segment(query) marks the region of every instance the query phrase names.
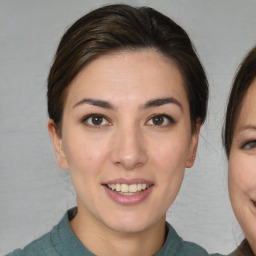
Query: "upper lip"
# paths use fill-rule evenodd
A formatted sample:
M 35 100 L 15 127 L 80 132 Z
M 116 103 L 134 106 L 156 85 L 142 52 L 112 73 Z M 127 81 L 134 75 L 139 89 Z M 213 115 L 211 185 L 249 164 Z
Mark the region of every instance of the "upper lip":
M 136 184 L 144 184 L 151 185 L 155 184 L 151 181 L 144 179 L 137 178 L 133 179 L 129 179 L 117 178 L 119 179 L 115 179 L 109 180 L 108 181 L 101 183 L 105 185 L 106 184 L 129 184 L 127 185 Z

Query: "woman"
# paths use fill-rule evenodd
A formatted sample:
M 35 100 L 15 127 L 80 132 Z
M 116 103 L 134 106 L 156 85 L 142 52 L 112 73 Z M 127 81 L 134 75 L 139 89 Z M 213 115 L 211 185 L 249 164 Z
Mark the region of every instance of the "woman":
M 230 199 L 235 214 L 238 221 L 241 226 L 246 238 L 242 243 L 235 251 L 232 255 L 256 255 L 256 174 L 255 170 L 256 162 L 256 46 L 249 53 L 243 61 L 236 75 L 230 96 L 226 116 L 226 121 L 223 136 L 223 140 L 228 158 L 229 162 L 229 179 L 228 177 Z
M 16 250 L 12 255 L 151 255 L 208 255 L 204 249 L 193 243 L 183 241 L 169 224 L 165 222 L 166 211 L 173 202 L 181 186 L 185 168 L 191 168 L 195 159 L 200 128 L 205 119 L 208 95 L 208 85 L 205 73 L 186 32 L 169 18 L 150 8 L 134 8 L 127 5 L 111 5 L 96 10 L 81 18 L 67 30 L 60 43 L 48 79 L 48 109 L 50 120 L 48 126 L 59 166 L 70 171 L 71 179 L 77 195 L 77 208 L 71 209 L 51 232 L 28 245 L 22 250 Z

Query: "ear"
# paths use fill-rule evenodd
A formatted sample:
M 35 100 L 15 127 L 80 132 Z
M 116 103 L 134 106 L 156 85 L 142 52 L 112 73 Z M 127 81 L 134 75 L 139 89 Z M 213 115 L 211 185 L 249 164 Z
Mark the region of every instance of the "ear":
M 64 149 L 62 143 L 62 138 L 58 135 L 55 123 L 51 118 L 48 122 L 48 129 L 51 139 L 53 143 L 55 153 L 57 161 L 58 164 L 60 168 L 65 169 L 69 168 L 68 167 L 67 161 Z
M 201 126 L 201 119 L 199 118 L 197 118 L 196 121 L 195 131 L 193 133 L 191 138 L 190 147 L 189 151 L 188 158 L 186 165 L 186 168 L 191 168 L 193 166 L 196 156 L 197 148 L 198 144 L 199 134 Z

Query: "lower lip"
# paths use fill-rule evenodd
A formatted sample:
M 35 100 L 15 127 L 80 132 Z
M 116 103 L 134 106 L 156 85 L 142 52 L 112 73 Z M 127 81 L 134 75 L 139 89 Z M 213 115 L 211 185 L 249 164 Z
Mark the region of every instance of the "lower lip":
M 153 186 L 151 186 L 147 189 L 143 191 L 141 191 L 134 195 L 122 195 L 117 192 L 110 189 L 103 185 L 104 188 L 110 198 L 115 202 L 121 205 L 128 206 L 130 206 L 138 204 L 144 201 L 150 194 L 152 192 Z

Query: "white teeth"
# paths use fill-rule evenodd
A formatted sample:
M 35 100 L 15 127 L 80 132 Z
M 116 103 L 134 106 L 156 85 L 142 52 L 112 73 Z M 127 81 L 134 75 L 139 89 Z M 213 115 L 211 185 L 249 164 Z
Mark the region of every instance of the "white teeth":
M 128 192 L 129 187 L 128 186 L 127 184 L 121 184 L 121 192 L 125 192 L 123 193 Z
M 116 184 L 116 191 L 119 191 L 117 192 L 121 191 L 121 185 L 120 184 Z
M 114 184 L 110 184 L 109 187 L 113 190 L 117 189 L 116 188 L 116 185 Z
M 118 192 L 119 194 L 127 196 L 128 195 L 136 195 L 138 193 L 133 193 L 127 192 L 129 193 Z
M 133 195 L 139 192 L 140 191 L 145 190 L 150 187 L 146 184 L 145 183 L 135 184 L 129 184 L 131 185 L 126 184 L 122 184 L 116 183 L 118 184 L 108 184 L 107 186 L 112 190 L 119 192 L 119 194 L 126 195 Z
M 133 185 L 129 185 L 129 192 L 134 192 L 132 193 L 137 192 L 137 184 L 131 184 Z

